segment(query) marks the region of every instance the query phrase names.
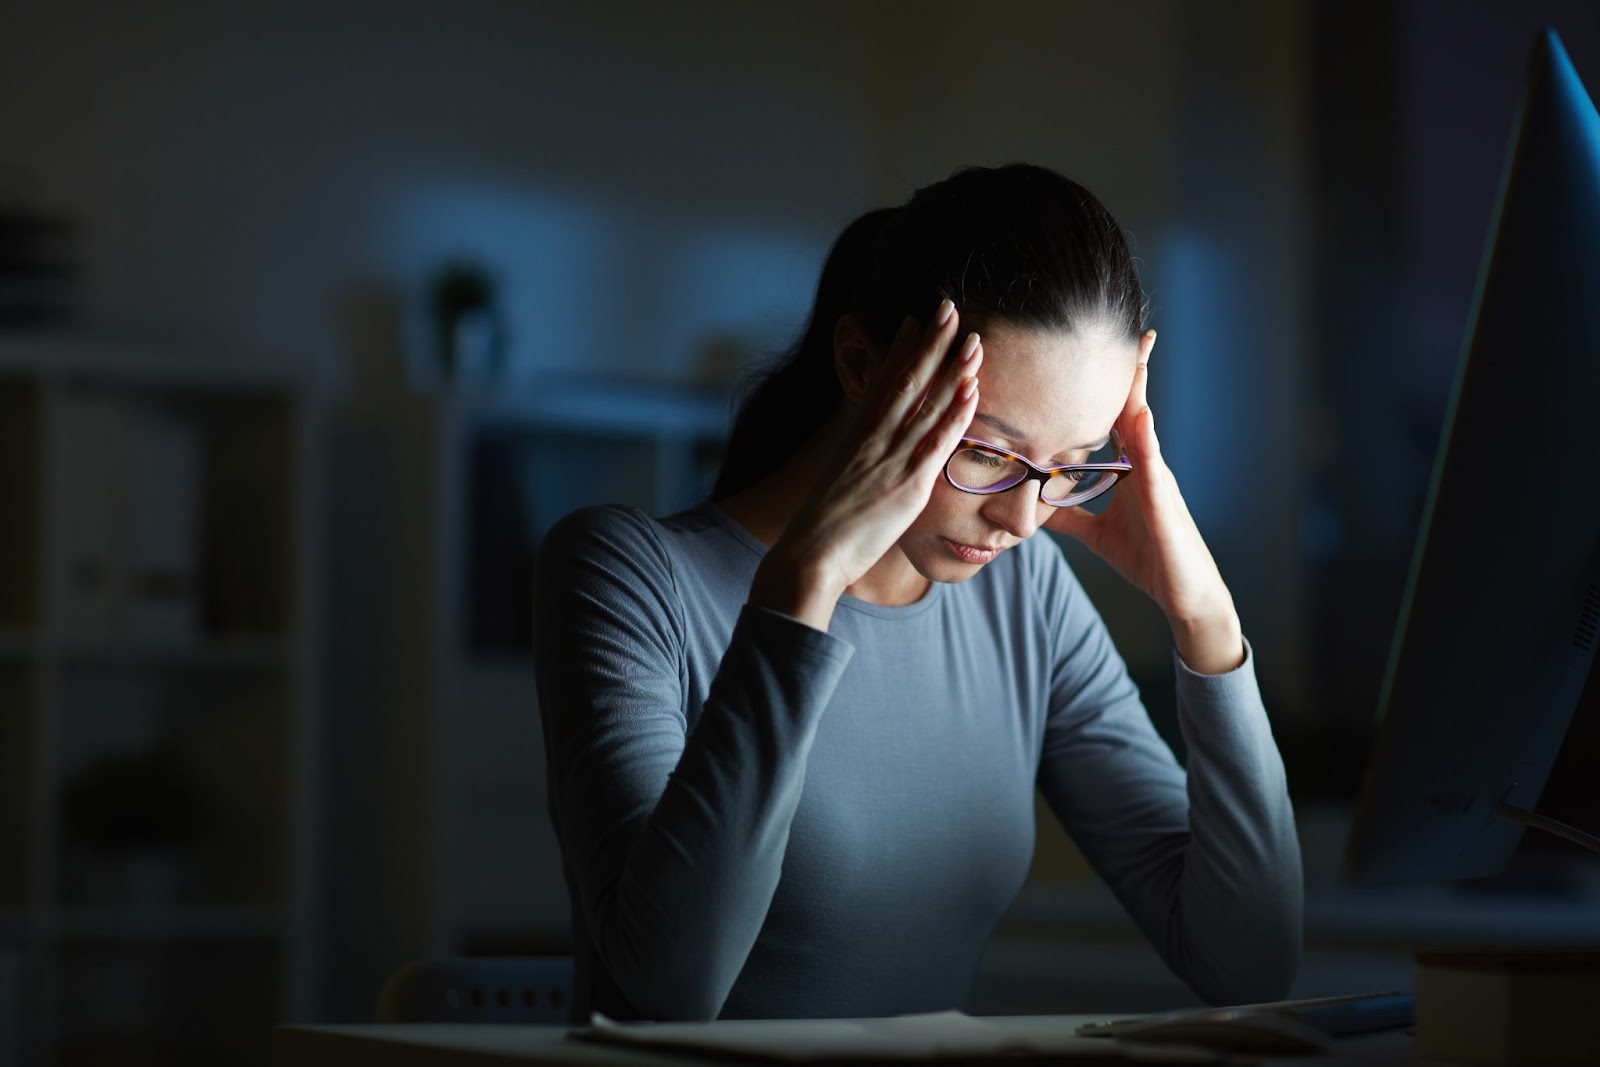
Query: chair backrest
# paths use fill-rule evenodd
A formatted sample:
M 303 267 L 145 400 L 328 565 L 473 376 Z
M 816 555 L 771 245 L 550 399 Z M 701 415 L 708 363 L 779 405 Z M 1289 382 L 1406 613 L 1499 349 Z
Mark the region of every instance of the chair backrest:
M 414 961 L 399 969 L 385 984 L 378 999 L 377 1022 L 384 1023 L 449 1022 L 566 1023 L 572 997 L 573 973 L 571 957 L 441 957 Z

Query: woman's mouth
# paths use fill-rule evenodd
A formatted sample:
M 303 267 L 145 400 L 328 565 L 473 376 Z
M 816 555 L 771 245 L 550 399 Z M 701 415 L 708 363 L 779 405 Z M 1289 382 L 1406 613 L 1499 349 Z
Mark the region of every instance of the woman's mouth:
M 946 544 L 952 553 L 964 563 L 979 565 L 989 562 L 996 557 L 1002 549 L 967 545 L 945 538 Z

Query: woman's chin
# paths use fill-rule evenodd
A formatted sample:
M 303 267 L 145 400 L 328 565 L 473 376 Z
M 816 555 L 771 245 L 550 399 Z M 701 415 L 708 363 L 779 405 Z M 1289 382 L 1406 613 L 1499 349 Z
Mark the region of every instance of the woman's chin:
M 922 576 L 930 581 L 952 584 L 958 584 L 971 578 L 983 570 L 984 564 L 965 562 L 948 554 L 931 554 L 922 558 L 913 558 L 913 566 Z

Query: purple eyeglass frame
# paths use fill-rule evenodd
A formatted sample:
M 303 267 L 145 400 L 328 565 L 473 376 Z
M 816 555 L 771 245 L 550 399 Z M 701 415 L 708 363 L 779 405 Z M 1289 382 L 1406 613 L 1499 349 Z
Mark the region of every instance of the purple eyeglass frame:
M 1054 467 L 1041 468 L 1016 452 L 980 439 L 965 437 L 960 440 L 943 467 L 944 480 L 959 491 L 976 495 L 991 495 L 1008 491 L 1030 481 L 1038 481 L 1040 485 L 1040 501 L 1052 507 L 1075 507 L 1094 499 L 1106 492 L 1133 469 L 1119 433 L 1113 428 L 1110 438 L 1118 451 L 1120 461 L 1105 463 L 1069 464 Z M 985 489 L 971 489 L 956 483 L 949 473 L 950 460 L 958 453 L 970 445 L 976 445 L 1022 464 L 1027 472 L 1016 481 L 1007 485 Z M 1113 475 L 1102 487 L 1076 501 L 1058 504 L 1043 498 L 1042 489 L 1052 476 L 1065 471 L 1098 471 Z

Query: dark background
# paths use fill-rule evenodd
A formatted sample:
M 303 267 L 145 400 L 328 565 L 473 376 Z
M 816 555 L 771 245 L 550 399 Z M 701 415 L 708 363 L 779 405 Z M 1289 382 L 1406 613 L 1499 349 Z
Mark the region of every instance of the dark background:
M 971 162 L 1038 161 L 1087 183 L 1133 238 L 1160 332 L 1150 385 L 1168 459 L 1237 599 L 1303 819 L 1309 879 L 1334 893 L 1341 834 L 1370 744 L 1379 684 L 1534 32 L 1553 25 L 1590 86 L 1600 79 L 1600 9 L 1588 2 L 1394 2 L 629 4 L 294 2 L 251 8 L 174 1 L 0 5 L 0 229 L 0 353 L 17 388 L 1 394 L 7 510 L 49 481 L 27 415 L 62 353 L 92 349 L 131 367 L 180 365 L 156 386 L 184 392 L 194 369 L 285 378 L 306 410 L 304 449 L 282 453 L 295 517 L 257 545 L 296 592 L 281 636 L 305 650 L 285 677 L 175 685 L 174 707 L 261 698 L 277 760 L 251 788 L 281 849 L 263 863 L 273 885 L 237 931 L 239 896 L 174 902 L 136 894 L 82 919 L 63 888 L 72 830 L 50 745 L 149 681 L 138 633 L 122 635 L 118 663 L 80 708 L 54 698 L 54 609 L 0 606 L 13 705 L 0 708 L 1 771 L 18 782 L 0 908 L 0 1032 L 30 1059 L 143 1061 L 200 1053 L 172 999 L 107 1020 L 72 1005 L 142 984 L 193 986 L 195 972 L 267 974 L 238 987 L 259 1006 L 205 1039 L 259 1057 L 265 1024 L 280 1018 L 365 1020 L 384 976 L 410 957 L 445 952 L 565 952 L 565 891 L 542 805 L 542 755 L 525 643 L 526 582 L 537 534 L 568 507 L 613 498 L 663 510 L 691 501 L 707 482 L 736 373 L 783 347 L 805 316 L 823 252 L 846 221 Z M 1168 634 L 1155 608 L 1069 545 L 1162 729 L 1174 738 Z M 1585 705 L 1546 798 L 1552 814 L 1600 827 L 1591 780 L 1600 731 Z M 1576 891 L 1594 880 L 1564 844 L 1530 841 L 1508 875 L 1475 892 Z M 251 750 L 183 743 L 198 793 L 162 792 L 153 803 L 207 810 L 207 777 L 239 781 Z M 1093 884 L 1066 841 L 1042 826 L 1035 890 Z M 11 571 L 50 570 L 50 551 L 9 524 Z M 440 310 L 481 308 L 453 364 Z M 224 849 L 238 826 L 224 811 L 197 832 Z M 238 422 L 194 400 L 214 434 Z

